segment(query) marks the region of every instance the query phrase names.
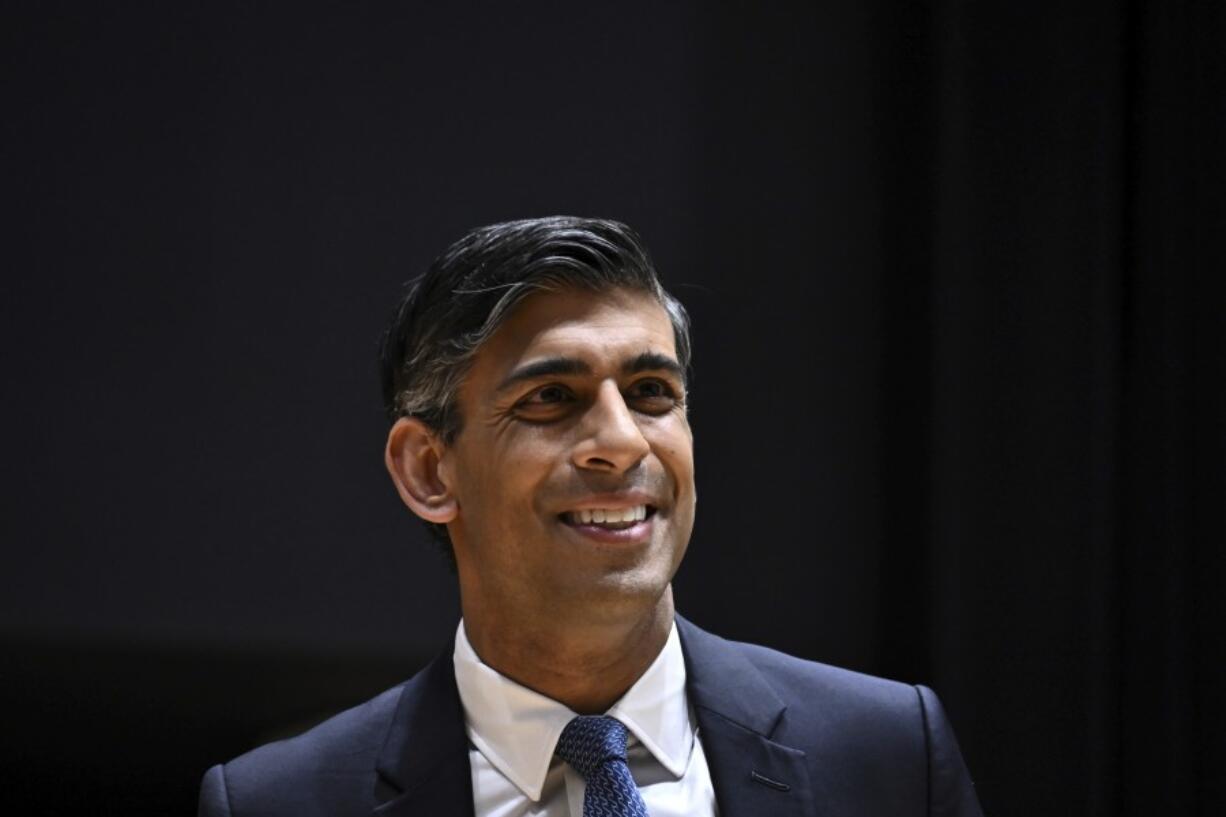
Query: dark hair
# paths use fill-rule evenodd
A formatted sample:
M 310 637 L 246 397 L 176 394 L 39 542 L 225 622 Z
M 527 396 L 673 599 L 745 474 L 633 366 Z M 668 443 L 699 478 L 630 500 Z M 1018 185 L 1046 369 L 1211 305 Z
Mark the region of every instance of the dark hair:
M 516 304 L 535 291 L 581 288 L 596 292 L 616 288 L 628 288 L 649 293 L 664 307 L 672 323 L 679 363 L 688 369 L 691 353 L 688 316 L 683 306 L 661 286 L 647 251 L 638 235 L 626 225 L 610 220 L 557 216 L 507 222 L 473 229 L 439 256 L 422 276 L 409 284 L 384 336 L 380 356 L 384 407 L 391 422 L 402 416 L 418 417 L 450 443 L 461 430 L 461 420 L 456 405 L 456 393 L 480 345 L 491 336 Z M 446 541 L 445 527 L 430 524 L 431 529 Z

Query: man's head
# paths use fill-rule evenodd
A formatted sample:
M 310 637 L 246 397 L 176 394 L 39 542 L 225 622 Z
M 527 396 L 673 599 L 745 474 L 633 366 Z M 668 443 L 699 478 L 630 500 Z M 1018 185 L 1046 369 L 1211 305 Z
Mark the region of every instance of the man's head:
M 384 394 L 392 425 L 386 455 L 388 468 L 405 503 L 424 520 L 447 528 L 457 563 L 466 616 L 476 607 L 548 615 L 617 615 L 619 607 L 642 604 L 663 595 L 688 543 L 694 512 L 692 444 L 685 408 L 685 373 L 689 360 L 688 322 L 683 307 L 661 288 L 645 249 L 634 233 L 617 222 L 560 217 L 500 224 L 474 230 L 446 251 L 406 295 L 388 332 L 383 351 Z

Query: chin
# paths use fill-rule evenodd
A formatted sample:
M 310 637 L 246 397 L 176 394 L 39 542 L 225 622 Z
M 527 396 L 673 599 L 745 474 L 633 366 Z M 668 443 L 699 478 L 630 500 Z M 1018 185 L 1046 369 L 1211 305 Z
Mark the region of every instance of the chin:
M 604 611 L 611 616 L 622 618 L 628 615 L 640 615 L 656 606 L 670 585 L 672 573 L 666 566 L 655 563 L 647 563 L 620 570 L 610 570 L 570 585 L 571 595 L 576 606 L 593 612 Z

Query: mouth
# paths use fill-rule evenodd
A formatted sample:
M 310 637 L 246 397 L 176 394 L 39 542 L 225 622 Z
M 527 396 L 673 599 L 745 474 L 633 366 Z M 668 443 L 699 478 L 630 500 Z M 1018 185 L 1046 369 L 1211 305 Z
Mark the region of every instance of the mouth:
M 608 543 L 628 543 L 649 538 L 652 524 L 658 509 L 654 506 L 647 504 L 616 508 L 587 508 L 570 511 L 560 514 L 560 520 L 569 527 L 592 538 Z
M 586 525 L 594 525 L 611 530 L 625 529 L 645 520 L 655 514 L 656 510 L 654 506 L 644 504 L 621 508 L 594 508 L 571 511 L 561 514 L 561 518 L 564 522 L 573 526 Z

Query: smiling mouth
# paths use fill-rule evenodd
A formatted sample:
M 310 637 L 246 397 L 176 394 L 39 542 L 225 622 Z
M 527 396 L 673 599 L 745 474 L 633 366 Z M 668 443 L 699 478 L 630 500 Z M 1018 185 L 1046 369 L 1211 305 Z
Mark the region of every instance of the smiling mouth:
M 656 507 L 649 505 L 638 505 L 625 508 L 607 509 L 596 508 L 571 511 L 561 514 L 562 522 L 572 526 L 592 526 L 607 530 L 622 530 L 631 528 L 656 514 Z

